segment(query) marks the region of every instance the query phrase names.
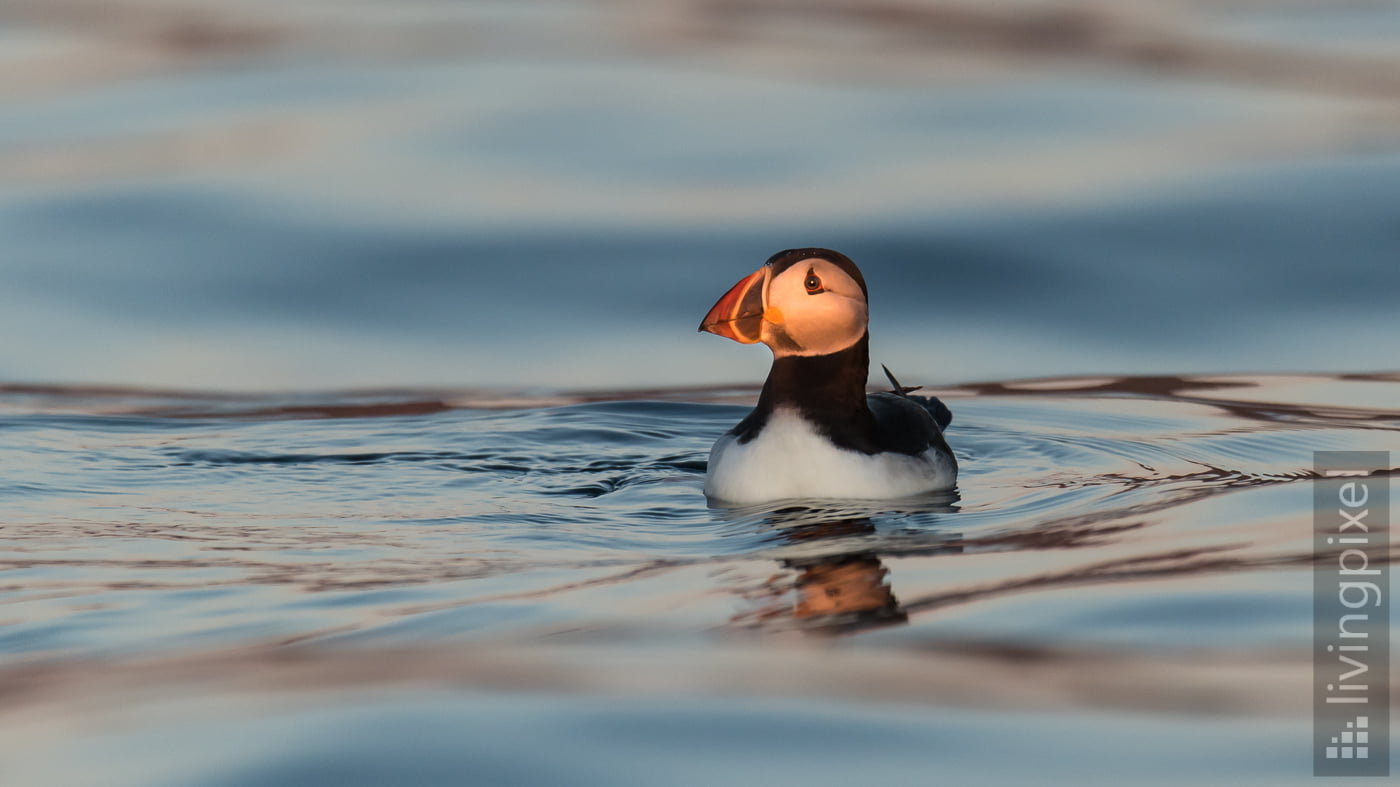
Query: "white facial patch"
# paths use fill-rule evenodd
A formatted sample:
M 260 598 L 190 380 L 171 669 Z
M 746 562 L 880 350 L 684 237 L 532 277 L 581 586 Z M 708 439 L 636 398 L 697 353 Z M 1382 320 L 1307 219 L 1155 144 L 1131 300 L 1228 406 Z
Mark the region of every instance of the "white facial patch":
M 840 267 L 824 259 L 815 258 L 795 263 L 766 283 L 765 304 L 770 314 L 763 327 L 763 341 L 773 349 L 775 356 L 814 356 L 831 354 L 850 347 L 864 335 L 868 321 L 867 302 L 859 284 Z M 818 286 L 815 291 L 810 287 L 814 282 Z

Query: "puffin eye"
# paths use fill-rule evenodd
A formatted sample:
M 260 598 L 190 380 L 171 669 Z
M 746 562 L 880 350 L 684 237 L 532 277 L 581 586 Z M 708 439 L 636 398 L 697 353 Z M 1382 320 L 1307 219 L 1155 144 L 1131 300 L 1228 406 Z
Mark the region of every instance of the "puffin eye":
M 814 272 L 809 271 L 804 283 L 805 288 L 808 294 L 814 295 L 824 292 L 821 280 Z

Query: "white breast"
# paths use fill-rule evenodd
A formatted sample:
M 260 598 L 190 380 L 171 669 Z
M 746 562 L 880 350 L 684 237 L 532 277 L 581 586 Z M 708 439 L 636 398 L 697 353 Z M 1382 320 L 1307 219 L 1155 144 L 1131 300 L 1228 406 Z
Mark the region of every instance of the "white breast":
M 919 456 L 893 453 L 870 455 L 837 447 L 797 413 L 789 410 L 775 411 L 757 437 L 744 445 L 729 433 L 717 441 L 711 450 L 704 492 L 713 501 L 738 504 L 748 504 L 787 499 L 881 499 L 905 497 L 953 488 L 957 473 L 949 457 L 931 450 Z

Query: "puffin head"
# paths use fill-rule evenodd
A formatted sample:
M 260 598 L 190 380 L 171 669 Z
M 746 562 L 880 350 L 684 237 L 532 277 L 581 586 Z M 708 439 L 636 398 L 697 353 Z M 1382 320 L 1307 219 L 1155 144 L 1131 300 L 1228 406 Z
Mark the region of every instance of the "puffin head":
M 713 307 L 705 317 L 699 329 L 746 344 L 760 342 L 766 344 L 776 357 L 828 355 L 851 347 L 865 335 L 868 322 L 867 288 L 860 271 L 850 259 L 835 251 L 819 248 L 803 248 L 783 251 L 772 256 L 763 267 L 734 285 Z

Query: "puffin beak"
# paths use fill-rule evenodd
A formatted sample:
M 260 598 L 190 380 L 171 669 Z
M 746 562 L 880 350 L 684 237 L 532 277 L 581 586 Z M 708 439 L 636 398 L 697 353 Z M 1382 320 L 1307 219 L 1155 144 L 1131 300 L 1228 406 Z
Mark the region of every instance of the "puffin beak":
M 769 269 L 765 266 L 737 283 L 715 304 L 702 321 L 699 331 L 708 332 L 746 344 L 755 343 L 760 340 L 762 322 L 764 318 L 764 287 Z

